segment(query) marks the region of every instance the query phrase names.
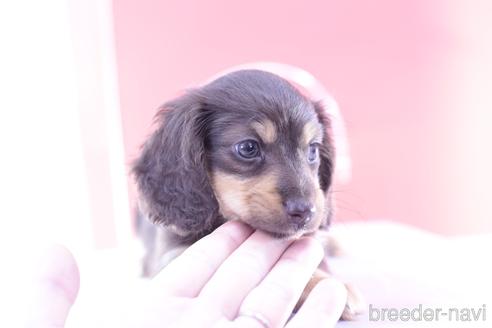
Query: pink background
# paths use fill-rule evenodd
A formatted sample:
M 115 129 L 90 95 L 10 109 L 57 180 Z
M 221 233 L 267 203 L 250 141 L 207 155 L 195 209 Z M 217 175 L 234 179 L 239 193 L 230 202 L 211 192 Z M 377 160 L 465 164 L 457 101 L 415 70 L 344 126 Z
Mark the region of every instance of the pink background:
M 410 1 L 379 0 L 367 1 L 346 0 L 342 1 L 172 1 L 114 1 L 115 38 L 127 163 L 137 156 L 139 146 L 149 132 L 156 108 L 184 88 L 203 81 L 225 68 L 251 61 L 275 61 L 299 66 L 313 73 L 330 91 L 338 101 L 347 125 L 353 163 L 352 181 L 348 185 L 337 186 L 338 222 L 353 220 L 389 219 L 447 234 L 492 231 L 491 187 L 492 183 L 492 131 L 489 126 L 492 122 L 492 1 L 443 0 L 437 1 L 418 0 Z

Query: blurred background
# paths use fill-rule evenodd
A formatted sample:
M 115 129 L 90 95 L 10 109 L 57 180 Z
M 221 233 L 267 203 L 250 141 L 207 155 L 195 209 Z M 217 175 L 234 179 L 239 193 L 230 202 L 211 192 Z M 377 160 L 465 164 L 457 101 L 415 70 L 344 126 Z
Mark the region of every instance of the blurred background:
M 188 87 L 202 83 L 218 72 L 246 62 L 269 61 L 298 66 L 313 74 L 337 100 L 345 121 L 353 166 L 350 182 L 335 186 L 338 205 L 337 223 L 383 219 L 400 222 L 447 235 L 492 232 L 491 184 L 492 175 L 492 4 L 489 0 L 403 1 L 243 1 L 53 1 L 49 3 L 23 0 L 1 2 L 1 140 L 4 157 L 1 171 L 3 220 L 31 238 L 52 238 L 70 244 L 102 248 L 124 244 L 132 235 L 132 214 L 135 207 L 135 192 L 132 180 L 128 176 L 129 166 L 152 127 L 152 119 L 158 106 Z M 17 235 L 4 228 L 9 242 Z
M 491 186 L 492 182 L 492 28 L 492 3 L 488 1 L 395 1 L 391 0 L 361 1 L 252 1 L 114 1 L 114 32 L 126 162 L 137 156 L 139 146 L 149 132 L 149 126 L 157 107 L 186 87 L 203 81 L 219 71 L 241 63 L 265 60 L 291 64 L 306 69 L 321 81 L 338 102 L 347 127 L 353 167 L 351 183 L 337 186 L 335 195 L 339 206 L 337 221 L 384 219 L 407 223 L 432 231 L 447 234 L 465 234 L 492 230 Z
M 46 243 L 61 242 L 75 253 L 82 268 L 92 268 L 94 281 L 110 281 L 115 276 L 97 269 L 111 266 L 111 260 L 129 264 L 134 235 L 132 222 L 135 205 L 135 191 L 132 179 L 128 175 L 130 164 L 138 155 L 139 147 L 151 131 L 153 116 L 160 105 L 188 87 L 202 83 L 221 71 L 247 62 L 268 61 L 293 65 L 305 69 L 316 77 L 337 101 L 346 125 L 352 163 L 351 180 L 335 187 L 338 210 L 335 222 L 341 225 L 356 221 L 390 220 L 447 236 L 465 236 L 492 232 L 492 2 L 488 0 L 424 0 L 402 1 L 387 0 L 301 1 L 201 1 L 57 0 L 52 1 L 8 0 L 0 2 L 0 146 L 3 155 L 0 164 L 0 254 L 6 269 L 1 271 L 0 288 L 5 299 L 0 301 L 2 309 L 23 297 L 20 291 L 26 284 L 15 285 L 32 264 L 30 260 Z M 116 249 L 122 250 L 117 255 L 84 265 L 85 255 L 94 250 Z M 114 283 L 114 296 L 122 292 Z M 18 312 L 10 311 L 15 322 Z M 84 279 L 92 281 L 88 272 Z

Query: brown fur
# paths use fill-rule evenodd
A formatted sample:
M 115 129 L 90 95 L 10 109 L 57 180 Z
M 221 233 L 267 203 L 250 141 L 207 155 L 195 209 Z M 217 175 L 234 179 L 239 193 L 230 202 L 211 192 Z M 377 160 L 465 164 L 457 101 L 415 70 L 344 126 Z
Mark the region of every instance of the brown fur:
M 252 125 L 253 129 L 257 132 L 261 139 L 266 143 L 272 143 L 276 140 L 277 136 L 277 131 L 273 123 L 269 120 L 264 120 L 266 121 L 258 122 L 254 122 Z
M 138 189 L 140 206 L 138 231 L 147 249 L 144 264 L 144 275 L 152 276 L 193 242 L 210 233 L 227 220 L 238 219 L 277 238 L 295 238 L 305 235 L 313 235 L 328 228 L 332 215 L 331 188 L 334 160 L 334 151 L 330 134 L 330 122 L 321 104 L 306 98 L 288 82 L 273 74 L 254 70 L 232 72 L 196 90 L 192 90 L 164 105 L 157 116 L 157 128 L 147 141 L 133 167 L 133 171 Z

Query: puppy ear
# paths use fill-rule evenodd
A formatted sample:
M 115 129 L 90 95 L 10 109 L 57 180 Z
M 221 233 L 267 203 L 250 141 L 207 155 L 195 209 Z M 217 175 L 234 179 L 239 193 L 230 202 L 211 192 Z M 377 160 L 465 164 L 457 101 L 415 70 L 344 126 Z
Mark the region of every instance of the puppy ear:
M 184 236 L 191 232 L 198 234 L 206 232 L 215 225 L 218 217 L 218 204 L 209 181 L 207 170 L 205 147 L 205 140 L 207 126 L 210 122 L 210 114 L 203 108 L 196 94 L 190 92 L 164 105 L 156 117 L 159 126 L 149 139 L 144 145 L 142 153 L 133 166 L 133 172 L 140 195 L 140 206 L 143 212 L 155 223 L 170 226 L 177 233 Z
M 319 122 L 323 125 L 323 141 L 319 148 L 320 161 L 320 165 L 318 173 L 320 186 L 325 195 L 325 206 L 326 216 L 322 222 L 321 221 L 320 229 L 327 229 L 329 226 L 334 212 L 332 196 L 330 192 L 334 168 L 335 152 L 330 132 L 331 132 L 331 123 L 328 114 L 320 102 L 313 102 L 313 105 L 318 117 Z
M 318 117 L 319 122 L 322 124 L 324 132 L 323 133 L 323 141 L 319 149 L 320 160 L 319 175 L 320 186 L 325 194 L 329 191 L 332 183 L 332 179 L 334 168 L 335 151 L 333 145 L 332 139 L 330 134 L 331 128 L 331 123 L 327 113 L 320 102 L 313 102 L 314 107 Z

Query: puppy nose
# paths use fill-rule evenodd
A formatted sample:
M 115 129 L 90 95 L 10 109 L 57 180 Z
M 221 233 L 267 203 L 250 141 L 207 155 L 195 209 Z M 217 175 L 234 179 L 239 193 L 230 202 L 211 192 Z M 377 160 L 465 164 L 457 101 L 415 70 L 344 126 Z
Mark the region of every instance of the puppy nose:
M 293 221 L 299 224 L 304 224 L 308 222 L 311 218 L 315 211 L 314 206 L 310 202 L 300 199 L 291 199 L 284 202 L 284 205 L 286 212 Z

